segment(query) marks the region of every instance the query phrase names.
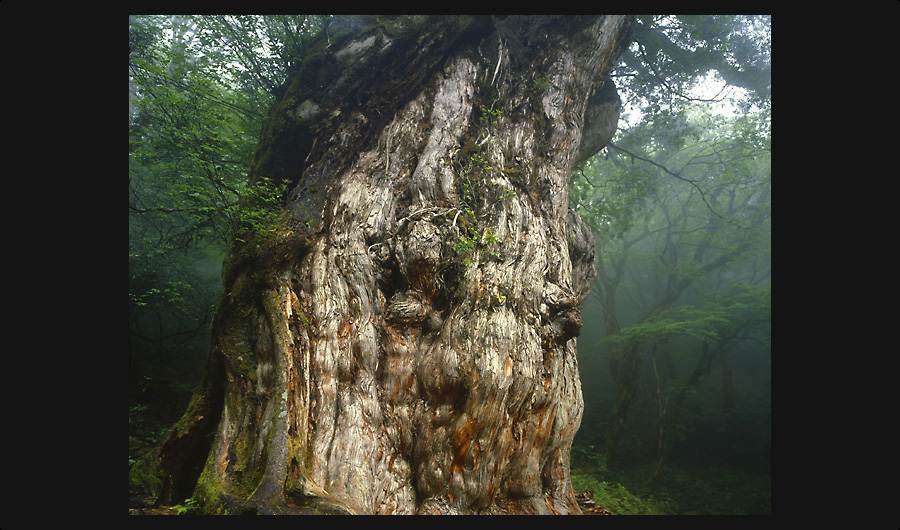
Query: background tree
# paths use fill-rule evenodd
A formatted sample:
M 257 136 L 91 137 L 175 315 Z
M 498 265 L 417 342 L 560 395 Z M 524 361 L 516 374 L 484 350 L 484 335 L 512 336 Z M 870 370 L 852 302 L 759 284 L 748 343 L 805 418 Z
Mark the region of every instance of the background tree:
M 239 198 L 252 193 L 245 178 L 266 111 L 273 100 L 272 87 L 288 78 L 290 48 L 282 45 L 289 26 L 290 39 L 300 41 L 316 26 L 316 17 L 251 17 L 129 16 L 129 364 L 132 370 L 133 410 L 145 410 L 149 403 L 143 402 L 162 391 L 183 396 L 164 385 L 163 381 L 174 381 L 177 388 L 199 382 L 209 341 L 209 325 L 222 291 L 220 272 L 225 250 L 243 224 L 270 225 L 268 211 L 238 209 Z M 160 426 L 173 420 L 166 416 L 160 418 L 132 417 L 132 435 L 154 439 Z M 228 28 L 242 24 L 254 28 L 254 39 L 235 42 Z M 185 407 L 189 393 L 175 406 Z
M 577 305 L 587 296 L 593 275 L 593 236 L 568 206 L 568 178 L 573 168 L 610 140 L 620 105 L 607 75 L 630 38 L 631 16 L 595 17 L 335 17 L 300 51 L 298 68 L 269 114 L 250 168 L 249 188 L 269 191 L 247 195 L 237 212 L 265 211 L 271 197 L 285 198 L 283 207 L 274 209 L 271 230 L 243 224 L 227 253 L 223 274 L 225 294 L 215 316 L 204 379 L 182 418 L 150 459 L 167 501 L 192 495 L 208 511 L 300 513 L 312 510 L 357 513 L 578 513 L 569 478 L 569 450 L 581 420 L 582 402 L 574 339 L 582 329 Z
M 767 219 L 768 175 L 756 173 L 752 164 L 739 164 L 746 146 L 741 139 L 737 139 L 738 145 L 729 147 L 722 141 L 697 143 L 680 152 L 678 156 L 667 156 L 667 163 L 683 168 L 677 172 L 689 190 L 664 196 L 654 209 L 662 214 L 656 227 L 646 224 L 636 238 L 650 237 L 649 241 L 655 244 L 654 253 L 658 267 L 654 290 L 641 290 L 652 302 L 642 304 L 638 326 L 653 322 L 663 313 L 675 305 L 697 281 L 722 272 L 730 265 L 741 260 L 749 251 L 758 251 L 760 243 L 765 244 L 764 225 Z M 624 423 L 637 385 L 641 358 L 646 344 L 642 336 L 638 334 L 610 349 L 610 363 L 618 395 L 604 446 L 609 459 L 613 455 L 621 427 Z M 615 301 L 609 298 L 604 305 L 605 312 L 615 315 Z M 616 252 L 616 259 L 626 260 L 628 252 Z M 692 169 L 699 169 L 698 178 L 692 178 Z M 625 268 L 620 260 L 617 270 Z M 758 154 L 754 161 L 759 164 Z
M 658 481 L 665 467 L 669 454 L 667 446 L 670 428 L 677 423 L 681 408 L 687 396 L 695 391 L 701 377 L 710 373 L 714 361 L 719 360 L 722 365 L 722 387 L 723 409 L 727 413 L 734 409 L 734 389 L 729 355 L 741 341 L 751 339 L 760 340 L 768 338 L 771 312 L 771 295 L 769 286 L 760 287 L 735 280 L 723 289 L 713 291 L 701 310 L 682 307 L 680 313 L 686 310 L 693 317 L 672 327 L 669 322 L 662 322 L 668 329 L 662 330 L 662 343 L 672 336 L 685 335 L 703 340 L 696 359 L 696 365 L 687 380 L 682 382 L 673 381 L 665 388 L 656 366 L 656 357 L 653 358 L 653 367 L 657 385 L 657 400 L 659 411 L 657 450 L 656 463 L 653 474 L 653 480 Z
M 632 166 L 630 150 L 620 147 L 629 137 L 614 140 L 613 164 L 588 165 L 577 176 L 572 189 L 573 204 L 596 230 L 598 243 L 596 283 L 584 310 L 592 332 L 578 340 L 582 366 L 584 388 L 587 416 L 576 444 L 580 470 L 595 469 L 603 481 L 623 480 L 625 469 L 644 475 L 632 488 L 651 478 L 655 497 L 670 488 L 664 495 L 681 498 L 688 506 L 723 509 L 725 505 L 710 500 L 711 490 L 705 490 L 707 498 L 689 494 L 675 482 L 662 479 L 674 447 L 682 458 L 703 446 L 702 466 L 712 466 L 716 455 L 745 459 L 763 472 L 768 415 L 764 387 L 748 389 L 748 383 L 765 384 L 767 376 L 748 373 L 750 367 L 767 363 L 770 304 L 770 181 L 767 112 L 731 118 L 717 117 L 700 108 L 690 108 L 683 123 L 694 132 L 680 148 L 639 149 Z M 745 491 L 747 503 L 738 507 L 740 496 L 735 490 L 726 513 L 766 513 L 765 489 L 754 495 Z M 630 179 L 643 183 L 648 189 L 643 198 L 625 198 L 613 192 Z M 710 395 L 702 381 L 712 373 L 721 378 L 719 394 Z M 625 216 L 609 214 L 627 200 L 634 203 Z M 597 370 L 594 358 L 606 359 L 607 370 Z M 594 465 L 588 458 L 595 450 L 602 455 Z M 739 360 L 738 371 L 731 369 L 735 355 Z
M 724 271 L 748 254 L 755 256 L 769 240 L 759 237 L 767 218 L 768 192 L 769 41 L 767 17 L 692 17 L 640 16 L 635 29 L 635 45 L 623 54 L 623 61 L 613 74 L 622 87 L 626 106 L 642 117 L 641 121 L 621 132 L 607 148 L 602 160 L 590 160 L 576 172 L 571 196 L 573 209 L 581 213 L 599 236 L 595 294 L 601 306 L 616 398 L 602 448 L 608 460 L 613 456 L 639 382 L 643 353 L 653 348 L 637 333 L 678 302 L 698 279 Z M 644 269 L 657 277 L 655 289 L 627 289 L 623 296 L 641 296 L 636 323 L 625 341 L 618 313 L 623 292 L 617 291 L 628 276 L 634 277 Z M 734 107 L 752 113 L 727 122 L 709 109 L 737 89 Z M 712 78 L 723 80 L 723 89 L 714 97 L 695 95 L 700 82 Z M 652 245 L 648 262 L 634 263 L 636 249 Z
M 769 405 L 767 386 L 770 259 L 770 140 L 768 88 L 728 85 L 717 73 L 723 56 L 746 75 L 768 80 L 768 18 L 738 17 L 724 25 L 735 30 L 731 35 L 716 32 L 723 43 L 697 42 L 689 46 L 683 36 L 712 34 L 701 22 L 657 15 L 640 18 L 634 43 L 613 75 L 621 88 L 625 118 L 608 148 L 575 171 L 569 199 L 597 235 L 597 276 L 592 296 L 584 305 L 585 318 L 596 322 L 579 341 L 587 416 L 574 448 L 575 487 L 600 487 L 598 481 L 623 481 L 633 491 L 668 499 L 667 511 L 698 510 L 704 513 L 770 513 L 770 490 L 763 486 L 767 472 Z M 704 488 L 698 480 L 697 468 L 710 469 L 725 456 L 731 473 L 740 468 L 741 481 Z M 726 47 L 731 40 L 754 44 L 740 64 L 727 53 L 707 63 L 694 50 Z M 650 55 L 646 35 L 655 24 L 669 42 Z M 615 509 L 616 500 L 598 491 L 595 499 Z M 662 475 L 674 453 L 678 464 L 668 479 Z M 718 89 L 699 91 L 701 79 L 718 83 Z M 709 374 L 720 378 L 718 393 L 710 393 Z M 674 61 L 674 41 L 688 47 Z M 688 468 L 689 464 L 693 489 L 682 488 Z M 723 22 L 716 17 L 708 17 L 713 29 Z M 652 477 L 653 492 L 643 486 Z M 742 461 L 751 467 L 729 467 Z

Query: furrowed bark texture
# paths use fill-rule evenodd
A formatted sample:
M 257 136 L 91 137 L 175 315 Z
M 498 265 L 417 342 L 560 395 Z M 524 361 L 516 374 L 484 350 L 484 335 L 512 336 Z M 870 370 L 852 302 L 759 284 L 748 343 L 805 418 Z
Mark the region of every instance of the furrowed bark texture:
M 233 247 L 224 274 L 227 293 L 217 314 L 209 354 L 222 385 L 221 410 L 188 411 L 181 423 L 188 440 L 206 425 L 208 455 L 193 494 L 210 511 L 265 513 L 461 514 L 466 513 L 580 513 L 569 480 L 569 452 L 583 409 L 574 338 L 582 332 L 579 305 L 589 293 L 594 273 L 594 241 L 590 230 L 568 206 L 568 179 L 573 166 L 609 142 L 618 118 L 618 98 L 606 78 L 627 38 L 631 16 L 583 17 L 484 17 L 407 18 L 374 24 L 357 19 L 337 19 L 310 47 L 310 55 L 272 112 L 251 171 L 251 180 L 265 177 L 290 182 L 286 202 L 292 232 L 263 248 Z M 211 414 L 219 420 L 215 430 L 193 417 Z M 191 475 L 186 470 L 168 469 L 172 483 Z

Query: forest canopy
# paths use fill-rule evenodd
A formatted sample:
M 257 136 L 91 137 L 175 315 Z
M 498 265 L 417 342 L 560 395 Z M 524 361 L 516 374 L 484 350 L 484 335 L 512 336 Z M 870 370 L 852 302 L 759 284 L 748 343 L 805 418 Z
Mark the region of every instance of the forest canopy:
M 739 456 L 753 461 L 753 473 L 768 467 L 770 402 L 767 390 L 771 352 L 771 17 L 755 15 L 639 15 L 631 39 L 609 76 L 621 97 L 622 115 L 611 143 L 576 167 L 569 178 L 569 208 L 582 217 L 596 238 L 596 276 L 591 297 L 583 303 L 584 333 L 577 341 L 586 412 L 573 452 L 573 480 L 599 491 L 590 474 L 649 461 L 644 478 L 664 489 L 667 465 L 687 459 L 712 422 L 722 444 L 710 452 L 730 461 Z M 314 57 L 303 56 L 304 46 L 328 26 L 329 15 L 129 16 L 129 296 L 130 436 L 153 442 L 179 417 L 170 411 L 184 408 L 188 394 L 180 392 L 182 403 L 160 408 L 153 384 L 196 385 L 203 370 L 212 318 L 223 295 L 222 264 L 231 245 L 250 232 L 261 238 L 283 236 L 288 182 L 247 181 L 256 148 L 272 107 L 286 91 L 292 76 Z M 730 513 L 765 513 L 770 510 L 764 486 L 759 486 L 747 505 L 715 508 Z M 753 422 L 741 445 L 722 432 Z M 378 16 L 348 18 L 355 23 L 381 23 Z M 546 80 L 539 78 L 532 90 L 546 90 Z

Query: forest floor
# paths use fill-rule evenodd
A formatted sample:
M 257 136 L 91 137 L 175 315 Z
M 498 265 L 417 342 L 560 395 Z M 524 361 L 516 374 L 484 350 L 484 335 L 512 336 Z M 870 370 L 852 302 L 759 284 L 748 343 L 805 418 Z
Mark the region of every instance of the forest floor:
M 129 389 L 129 466 L 147 453 L 180 418 L 186 409 L 191 397 L 196 381 L 185 382 L 173 377 L 152 376 L 132 372 Z M 129 515 L 174 515 L 189 514 L 190 507 L 177 507 L 159 506 L 156 498 L 148 494 L 143 488 L 129 486 Z
M 593 447 L 581 445 L 573 445 L 572 482 L 579 504 L 586 515 L 771 514 L 771 477 L 769 471 L 761 472 L 720 464 L 670 463 L 656 488 L 649 486 L 646 479 L 652 472 L 652 463 L 617 464 L 610 469 L 594 454 Z M 129 464 L 134 462 L 149 450 L 180 417 L 189 402 L 193 389 L 192 385 L 164 379 L 143 376 L 133 381 L 129 401 Z M 129 489 L 129 513 L 135 515 L 167 515 L 190 514 L 190 507 L 161 507 L 156 505 L 155 500 L 140 489 Z
M 573 459 L 571 475 L 573 487 L 576 492 L 587 492 L 595 505 L 617 515 L 771 515 L 771 476 L 769 471 L 761 471 L 720 463 L 670 463 L 656 486 L 651 485 L 649 479 L 653 471 L 653 462 L 619 463 L 610 469 L 599 463 L 599 457 L 594 463 L 585 463 L 583 459 Z
M 179 515 L 179 508 L 164 506 L 159 506 L 156 498 L 150 495 L 140 487 L 129 487 L 129 515 Z

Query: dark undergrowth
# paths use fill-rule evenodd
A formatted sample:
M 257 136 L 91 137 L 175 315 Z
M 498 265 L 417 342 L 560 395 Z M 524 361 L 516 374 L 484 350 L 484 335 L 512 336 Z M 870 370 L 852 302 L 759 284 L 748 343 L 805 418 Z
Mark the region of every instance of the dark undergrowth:
M 157 443 L 162 437 L 180 418 L 187 407 L 196 383 L 180 381 L 175 378 L 160 376 L 151 376 L 143 374 L 132 374 L 129 390 L 129 410 L 128 419 L 129 437 L 136 444 L 139 440 L 145 449 Z M 134 460 L 135 452 L 131 450 L 129 456 L 130 464 Z
M 571 468 L 573 489 L 577 492 L 591 490 L 597 506 L 618 515 L 771 515 L 771 474 L 767 467 L 753 467 L 725 462 L 670 462 L 656 485 L 652 484 L 654 462 L 620 462 L 608 467 L 604 458 L 592 445 L 573 445 Z

